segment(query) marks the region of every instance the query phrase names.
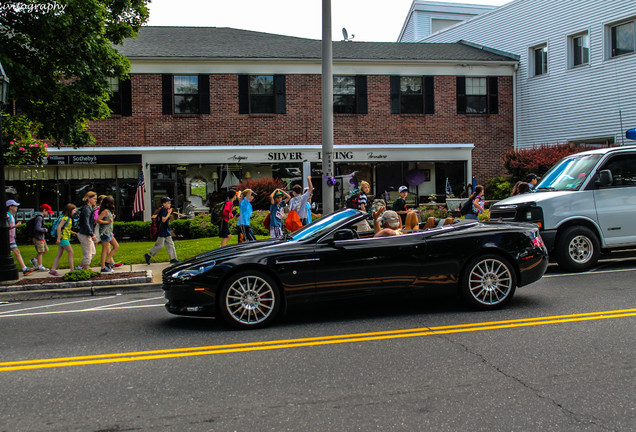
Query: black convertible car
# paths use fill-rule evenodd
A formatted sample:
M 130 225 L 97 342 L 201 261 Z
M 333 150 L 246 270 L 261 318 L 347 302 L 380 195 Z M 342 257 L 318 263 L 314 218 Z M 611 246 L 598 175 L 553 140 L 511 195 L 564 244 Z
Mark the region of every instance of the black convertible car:
M 466 301 L 479 309 L 493 309 L 505 305 L 512 297 L 516 288 L 536 281 L 542 277 L 548 265 L 547 252 L 536 225 L 519 223 L 477 222 L 458 223 L 428 230 L 419 230 L 390 237 L 373 237 L 373 231 L 358 232 L 355 226 L 367 216 L 359 210 L 345 209 L 321 218 L 282 239 L 261 241 L 220 248 L 166 268 L 162 276 L 168 311 L 174 314 L 193 316 L 219 316 L 238 328 L 255 328 L 267 325 L 289 306 L 302 302 L 377 294 L 396 294 L 410 290 L 444 286 L 460 292 Z

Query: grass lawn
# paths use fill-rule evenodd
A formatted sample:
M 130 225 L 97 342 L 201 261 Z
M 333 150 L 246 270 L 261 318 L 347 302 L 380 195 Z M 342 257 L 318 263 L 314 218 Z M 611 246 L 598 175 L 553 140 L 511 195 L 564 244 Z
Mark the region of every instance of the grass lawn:
M 219 247 L 221 239 L 217 237 L 204 238 L 185 240 L 175 240 L 175 246 L 178 259 L 184 260 Z M 122 262 L 125 264 L 138 264 L 145 263 L 144 254 L 148 252 L 153 246 L 155 242 L 131 242 L 121 241 L 119 250 L 114 257 L 116 262 Z M 49 250 L 43 257 L 43 265 L 48 268 L 52 266 L 58 247 L 55 243 L 47 239 Z M 27 266 L 31 266 L 30 260 L 36 256 L 34 245 L 26 244 L 24 245 L 19 245 L 20 252 Z M 72 245 L 74 253 L 74 265 L 78 266 L 82 258 L 81 245 L 75 241 Z M 165 246 L 156 256 L 152 257 L 152 262 L 168 262 L 169 258 L 165 248 Z M 91 263 L 92 268 L 100 266 L 101 249 L 101 245 L 96 245 L 97 254 L 93 259 Z M 65 252 L 59 263 L 58 268 L 64 269 L 68 268 L 68 257 Z M 233 235 L 230 240 L 229 245 L 237 243 L 237 236 Z M 268 238 L 267 236 L 257 236 L 257 239 L 263 239 Z

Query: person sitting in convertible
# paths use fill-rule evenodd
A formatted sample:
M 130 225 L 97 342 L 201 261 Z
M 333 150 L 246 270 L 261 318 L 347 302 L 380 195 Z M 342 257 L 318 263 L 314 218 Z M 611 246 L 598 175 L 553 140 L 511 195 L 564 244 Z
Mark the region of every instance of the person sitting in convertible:
M 374 237 L 380 237 L 398 235 L 403 233 L 401 229 L 402 225 L 401 219 L 395 211 L 389 210 L 385 211 L 385 207 L 380 207 L 377 211 L 373 212 L 374 226 Z

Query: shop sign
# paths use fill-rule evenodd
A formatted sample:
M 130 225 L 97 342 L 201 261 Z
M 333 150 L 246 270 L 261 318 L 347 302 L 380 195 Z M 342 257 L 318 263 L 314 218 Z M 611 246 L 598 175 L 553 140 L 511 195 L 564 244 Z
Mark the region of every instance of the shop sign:
M 107 165 L 130 164 L 141 164 L 142 160 L 141 155 L 52 155 L 50 154 L 45 163 L 49 165 Z

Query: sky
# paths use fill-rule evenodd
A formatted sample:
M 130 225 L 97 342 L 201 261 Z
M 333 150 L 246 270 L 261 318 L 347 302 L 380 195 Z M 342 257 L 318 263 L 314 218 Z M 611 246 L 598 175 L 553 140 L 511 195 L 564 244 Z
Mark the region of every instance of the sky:
M 152 0 L 149 6 L 150 14 L 148 25 L 157 26 L 184 26 L 227 27 L 315 39 L 322 39 L 322 0 Z M 396 42 L 411 6 L 413 0 L 331 0 L 332 16 L 332 41 L 343 40 L 342 28 L 346 28 L 349 36 L 354 35 L 353 41 Z M 512 0 L 461 0 L 456 3 L 470 4 L 501 5 Z

